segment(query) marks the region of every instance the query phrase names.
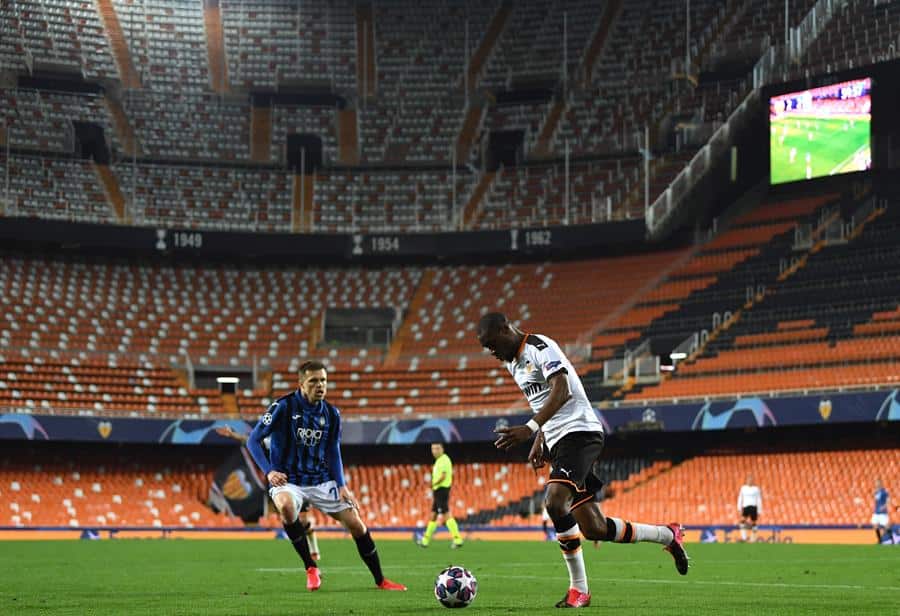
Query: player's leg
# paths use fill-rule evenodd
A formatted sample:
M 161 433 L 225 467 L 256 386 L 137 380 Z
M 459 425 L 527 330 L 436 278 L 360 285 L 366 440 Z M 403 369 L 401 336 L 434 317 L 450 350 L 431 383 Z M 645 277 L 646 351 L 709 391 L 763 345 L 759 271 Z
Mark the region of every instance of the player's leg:
M 351 535 L 356 543 L 359 555 L 369 569 L 377 586 L 384 590 L 407 590 L 405 586 L 391 581 L 384 577 L 381 567 L 379 556 L 374 542 L 369 531 L 354 508 L 349 507 L 336 511 L 328 512 L 334 519 L 338 520 Z
M 431 518 L 427 524 L 426 528 L 419 545 L 423 547 L 428 547 L 435 532 L 440 522 L 439 519 L 441 517 L 434 504 Z
M 315 531 L 313 518 L 309 511 L 309 503 L 304 502 L 300 509 L 299 516 L 301 524 L 305 525 L 307 529 L 306 533 L 308 542 L 313 560 L 318 562 L 320 558 L 320 552 Z
M 673 555 L 677 571 L 683 575 L 687 573 L 688 558 L 683 546 L 683 531 L 677 523 L 661 525 L 638 523 L 623 519 L 604 516 L 599 506 L 594 500 L 595 494 L 602 489 L 603 483 L 598 476 L 597 463 L 602 453 L 604 442 L 603 433 L 570 433 L 554 446 L 555 458 L 549 481 L 568 486 L 572 494 L 571 511 L 585 539 L 623 543 L 652 542 L 660 544 Z
M 448 510 L 446 514 L 446 519 L 445 523 L 449 532 L 450 532 L 452 539 L 451 548 L 460 548 L 463 544 L 463 540 L 457 522 L 450 511 Z
M 579 528 L 570 510 L 573 501 L 571 488 L 564 483 L 549 483 L 545 492 L 545 498 L 544 505 L 550 519 L 553 523 L 557 538 L 569 575 L 569 589 L 566 596 L 556 604 L 556 607 L 587 607 L 590 602 L 590 595 L 581 545 Z
M 754 510 L 750 516 L 750 528 L 751 532 L 750 539 L 751 542 L 757 542 L 758 532 L 758 514 Z
M 306 534 L 307 528 L 299 519 L 299 510 L 303 501 L 302 494 L 297 493 L 296 486 L 289 485 L 272 488 L 270 494 L 281 516 L 283 527 L 295 550 L 302 561 L 307 572 L 307 588 L 312 591 L 320 587 L 321 581 L 318 569 L 312 557 Z
M 750 526 L 749 521 L 749 513 L 745 507 L 741 513 L 741 519 L 739 524 L 741 539 L 742 542 L 746 542 L 748 538 L 748 531 Z

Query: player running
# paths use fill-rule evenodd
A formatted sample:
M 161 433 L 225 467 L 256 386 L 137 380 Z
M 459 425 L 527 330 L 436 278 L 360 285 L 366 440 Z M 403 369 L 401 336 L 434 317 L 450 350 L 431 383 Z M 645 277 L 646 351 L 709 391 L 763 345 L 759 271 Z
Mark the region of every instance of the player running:
M 305 501 L 340 522 L 354 539 L 360 556 L 371 572 L 378 589 L 406 591 L 406 587 L 384 578 L 374 541 L 358 513 L 358 505 L 353 494 L 345 484 L 340 446 L 341 432 L 340 414 L 337 408 L 326 401 L 327 377 L 325 366 L 317 361 L 306 361 L 299 368 L 300 383 L 298 390 L 280 398 L 272 404 L 250 434 L 247 447 L 271 486 L 269 493 L 281 515 L 285 530 L 307 571 L 307 588 L 313 592 L 321 586 L 320 572 L 311 556 L 306 527 L 297 516 Z M 271 435 L 268 457 L 263 448 L 263 439 Z
M 489 313 L 480 318 L 477 333 L 479 343 L 504 363 L 528 401 L 535 415 L 524 425 L 499 428 L 495 447 L 507 450 L 536 436 L 528 458 L 534 468 L 541 468 L 549 458 L 551 471 L 545 495 L 545 505 L 553 522 L 570 577 L 570 590 L 556 607 L 588 607 L 590 598 L 580 541 L 580 532 L 588 539 L 624 543 L 647 541 L 661 544 L 673 555 L 678 573 L 685 575 L 688 569 L 688 557 L 683 546 L 683 532 L 679 524 L 653 525 L 634 523 L 623 519 L 604 516 L 593 497 L 602 486 L 593 469 L 602 452 L 604 443 L 604 430 L 588 400 L 579 377 L 557 343 L 545 336 L 525 333 L 510 323 L 504 314 Z

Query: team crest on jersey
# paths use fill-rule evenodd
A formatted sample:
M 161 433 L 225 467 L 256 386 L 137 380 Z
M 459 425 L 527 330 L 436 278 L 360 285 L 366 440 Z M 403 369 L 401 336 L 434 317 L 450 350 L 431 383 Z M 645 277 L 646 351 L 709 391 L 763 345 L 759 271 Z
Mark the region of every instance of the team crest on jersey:
M 526 362 L 524 366 L 524 371 L 529 374 L 533 372 L 535 370 L 535 366 L 529 361 L 526 361 Z
M 318 422 L 320 426 L 320 427 L 324 427 L 326 421 L 324 416 L 320 416 Z

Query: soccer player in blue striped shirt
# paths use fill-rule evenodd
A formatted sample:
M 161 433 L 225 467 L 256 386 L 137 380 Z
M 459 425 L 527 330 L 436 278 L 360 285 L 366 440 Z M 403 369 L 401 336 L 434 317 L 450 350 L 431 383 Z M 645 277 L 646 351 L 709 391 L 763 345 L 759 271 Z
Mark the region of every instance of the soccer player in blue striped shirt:
M 379 589 L 405 591 L 406 587 L 386 579 L 382 573 L 378 554 L 373 539 L 358 513 L 358 504 L 345 482 L 340 446 L 341 424 L 339 410 L 326 401 L 327 373 L 324 364 L 314 361 L 306 361 L 299 368 L 300 383 L 298 390 L 276 400 L 262 417 L 253 430 L 246 445 L 271 486 L 269 493 L 280 513 L 284 528 L 307 571 L 307 588 L 313 592 L 321 586 L 320 573 L 311 555 L 306 535 L 306 526 L 299 521 L 298 513 L 305 501 L 335 519 L 347 529 L 356 543 L 359 554 L 371 572 Z M 263 446 L 263 439 L 271 435 L 268 457 Z

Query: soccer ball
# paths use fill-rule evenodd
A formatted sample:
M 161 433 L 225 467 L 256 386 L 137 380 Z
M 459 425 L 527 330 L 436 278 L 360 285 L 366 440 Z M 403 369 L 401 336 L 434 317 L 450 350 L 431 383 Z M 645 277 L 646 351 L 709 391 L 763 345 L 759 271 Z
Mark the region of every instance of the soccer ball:
M 471 572 L 460 566 L 450 566 L 439 573 L 436 579 L 434 592 L 437 599 L 443 606 L 450 608 L 460 608 L 467 607 L 474 600 L 477 590 L 477 580 Z

